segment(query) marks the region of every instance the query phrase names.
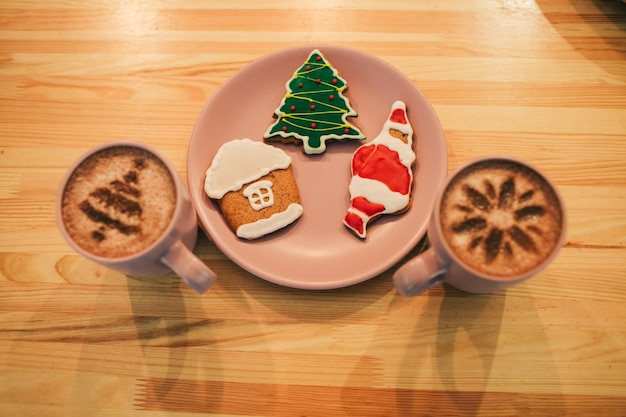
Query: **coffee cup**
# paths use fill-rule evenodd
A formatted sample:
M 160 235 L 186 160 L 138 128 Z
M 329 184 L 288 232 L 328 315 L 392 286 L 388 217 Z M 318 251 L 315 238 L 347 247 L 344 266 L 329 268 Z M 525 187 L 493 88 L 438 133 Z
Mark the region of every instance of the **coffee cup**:
M 477 159 L 457 169 L 449 178 L 435 200 L 428 227 L 429 249 L 410 260 L 398 269 L 393 276 L 394 285 L 401 294 L 408 297 L 420 294 L 432 287 L 445 282 L 463 291 L 474 293 L 492 293 L 525 281 L 547 267 L 556 257 L 565 240 L 566 230 L 566 212 L 562 197 L 550 180 L 528 164 L 514 158 L 496 156 Z
M 173 166 L 155 150 L 145 144 L 126 142 L 112 142 L 92 149 L 76 161 L 65 175 L 58 190 L 56 205 L 56 217 L 58 226 L 65 239 L 76 252 L 97 263 L 130 275 L 145 276 L 158 276 L 173 270 L 193 289 L 199 293 L 207 291 L 216 280 L 216 276 L 192 251 L 196 243 L 198 231 L 197 216 L 186 188 Z

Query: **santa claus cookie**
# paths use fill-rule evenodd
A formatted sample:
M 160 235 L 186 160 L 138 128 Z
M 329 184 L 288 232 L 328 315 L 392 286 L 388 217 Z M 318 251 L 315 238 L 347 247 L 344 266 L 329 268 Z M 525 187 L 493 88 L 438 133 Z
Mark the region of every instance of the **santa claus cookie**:
M 352 176 L 349 187 L 351 199 L 351 204 L 344 219 L 344 224 L 359 237 L 365 238 L 367 224 L 374 219 L 383 214 L 397 214 L 409 210 L 413 177 L 412 167 L 416 159 L 412 144 L 413 130 L 407 118 L 405 102 L 395 101 L 391 108 L 391 112 L 380 133 L 373 141 L 358 148 L 352 156 L 351 165 Z
M 292 171 L 291 158 L 282 150 L 261 142 L 255 142 L 247 138 L 234 140 L 224 143 L 219 149 L 206 173 L 204 189 L 208 197 L 218 201 L 221 212 L 229 226 L 238 237 L 245 239 L 255 239 L 283 228 L 298 219 L 303 212 L 296 182 Z
M 315 49 L 310 54 L 308 58 L 287 82 L 286 87 L 287 91 L 281 102 L 274 112 L 274 116 L 277 120 L 270 126 L 264 136 L 265 141 L 275 141 L 301 143 L 303 147 L 303 151 L 308 154 L 319 154 L 325 152 L 327 140 L 337 140 L 344 141 L 353 139 L 360 140 L 366 139 L 364 134 L 355 126 L 348 121 L 348 116 L 356 117 L 357 113 L 351 106 L 347 98 L 344 94 L 347 89 L 347 84 L 335 68 L 331 66 L 319 50 Z

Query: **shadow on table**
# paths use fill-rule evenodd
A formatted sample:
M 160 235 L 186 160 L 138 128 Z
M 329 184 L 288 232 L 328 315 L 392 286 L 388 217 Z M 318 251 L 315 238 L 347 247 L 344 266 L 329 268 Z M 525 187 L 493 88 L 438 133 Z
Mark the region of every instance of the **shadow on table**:
M 141 347 L 144 371 L 138 374 L 134 404 L 135 408 L 146 411 L 161 411 L 205 413 L 213 411 L 220 406 L 223 390 L 219 355 L 214 351 L 204 355 L 197 350 L 188 348 L 203 344 L 203 340 L 210 338 L 207 332 L 211 332 L 211 321 L 204 316 L 199 297 L 189 289 L 172 273 L 158 279 L 171 285 L 137 285 L 134 278 L 129 277 L 128 289 L 137 339 Z M 197 374 L 201 369 L 203 374 Z
M 577 51 L 596 64 L 603 67 L 607 72 L 621 79 L 626 78 L 623 69 L 613 64 L 626 61 L 626 4 L 619 0 L 591 0 L 584 2 L 570 0 L 571 4 L 576 11 L 575 15 L 551 12 L 550 5 L 554 3 L 550 0 L 536 0 L 537 4 L 548 21 L 563 38 Z M 587 30 L 572 30 L 573 26 L 579 22 L 587 24 Z M 588 36 L 588 30 L 592 31 L 595 36 Z
M 353 286 L 328 290 L 306 290 L 290 288 L 264 281 L 260 278 L 250 275 L 251 282 L 246 282 L 246 287 L 240 290 L 245 297 L 253 299 L 267 308 L 275 314 L 279 315 L 287 320 L 299 323 L 327 323 L 357 314 L 361 311 L 367 309 L 385 295 L 385 291 L 381 291 L 381 286 L 390 289 L 392 284 L 387 276 L 379 276 Z M 256 294 L 264 294 L 257 298 Z M 272 296 L 266 295 L 272 292 Z
M 442 383 L 447 390 L 449 399 L 458 408 L 470 415 L 475 415 L 480 409 L 482 398 L 489 381 L 500 335 L 502 316 L 504 310 L 505 298 L 500 295 L 477 295 L 464 293 L 449 286 L 443 285 L 444 296 L 439 309 L 439 318 L 435 349 L 436 367 Z M 463 390 L 460 385 L 473 386 L 471 390 Z M 461 369 L 469 374 L 462 375 Z
M 438 413 L 456 415 L 475 415 L 479 413 L 489 384 L 499 339 L 505 299 L 502 295 L 480 295 L 465 293 L 445 284 L 422 295 L 428 300 L 423 309 L 424 314 L 432 310 L 434 317 L 424 322 L 417 320 L 416 327 L 412 338 L 416 341 L 433 332 L 430 349 L 424 350 L 424 354 L 434 359 L 430 370 L 425 370 L 423 365 L 424 357 L 415 357 L 415 350 L 408 350 L 402 364 L 404 369 L 411 369 L 414 373 L 414 382 L 419 381 L 421 372 L 429 376 L 427 386 L 439 382 L 444 390 L 397 389 L 397 407 L 406 415 L 416 415 L 420 413 Z M 413 383 L 409 380 L 402 381 L 404 385 Z M 430 329 L 425 326 L 437 326 Z
M 210 355 L 193 348 L 211 339 L 214 323 L 206 317 L 200 298 L 172 273 L 151 279 L 128 276 L 100 267 L 91 277 L 80 277 L 86 285 L 78 291 L 85 297 L 75 305 L 82 307 L 70 324 L 59 327 L 72 336 L 70 341 L 65 335 L 62 341 L 80 346 L 76 381 L 71 388 L 74 405 L 84 411 L 84 415 L 106 414 L 106 409 L 130 408 L 137 411 L 159 411 L 162 416 L 184 412 L 209 413 L 220 407 L 223 398 L 222 365 L 220 354 L 211 349 Z
M 203 309 L 201 296 L 193 293 L 171 273 L 169 279 L 173 284 L 167 286 L 168 276 L 160 278 L 165 285 L 138 285 L 135 278 L 129 277 L 128 289 L 138 341 L 141 347 L 144 370 L 139 375 L 135 398 L 135 408 L 144 411 L 203 413 L 248 413 L 255 408 L 271 415 L 277 406 L 276 401 L 282 401 L 294 406 L 307 406 L 296 394 L 278 388 L 272 382 L 272 369 L 286 366 L 271 344 L 263 347 L 263 343 L 269 340 L 263 326 L 255 327 L 259 320 L 278 320 L 285 323 L 330 323 L 366 310 L 391 289 L 391 282 L 378 277 L 355 286 L 325 291 L 307 291 L 280 286 L 261 279 L 236 266 L 229 265 L 230 279 L 219 281 L 219 287 L 211 291 L 222 291 L 226 295 L 220 302 L 245 318 L 248 333 L 244 337 L 260 346 L 256 356 L 265 358 L 265 362 L 252 365 L 266 373 L 266 384 L 223 382 L 223 363 L 216 348 L 202 349 L 220 338 L 213 332 L 214 324 Z M 313 357 L 310 363 L 301 363 L 303 368 L 320 366 Z M 240 390 L 249 390 L 243 403 L 239 400 Z M 255 317 L 261 311 L 264 317 Z M 231 337 L 236 337 L 237 328 Z M 304 379 L 301 386 L 307 385 Z M 207 293 L 206 298 L 214 295 Z
M 425 355 L 430 355 L 434 362 L 430 371 L 424 369 L 424 357 L 414 357 L 415 351 L 407 350 L 402 366 L 415 372 L 412 385 L 417 386 L 421 374 L 432 375 L 427 384 L 431 386 L 438 380 L 444 390 L 397 389 L 397 407 L 404 415 L 435 414 L 472 416 L 480 414 L 486 410 L 500 410 L 502 415 L 519 415 L 526 410 L 544 410 L 549 414 L 561 415 L 566 409 L 561 395 L 557 393 L 543 395 L 518 392 L 521 383 L 530 392 L 542 392 L 540 385 L 545 383 L 553 388 L 558 385 L 558 377 L 543 326 L 539 319 L 537 311 L 531 308 L 521 313 L 526 316 L 523 320 L 523 326 L 518 334 L 511 326 L 516 326 L 515 319 L 503 319 L 507 298 L 505 293 L 486 295 L 468 294 L 445 284 L 429 291 L 424 311 L 438 311 L 438 320 L 435 329 L 427 329 L 418 319 L 413 337 L 416 341 L 431 331 L 435 332 L 434 343 L 430 350 L 423 350 Z M 528 366 L 537 370 L 527 370 L 533 377 L 513 373 L 521 366 L 519 360 L 527 362 Z M 535 304 L 531 297 L 524 297 L 524 301 L 512 304 L 530 307 Z M 507 360 L 519 361 L 508 369 Z M 411 384 L 411 380 L 403 380 L 401 385 Z M 509 310 L 517 308 L 509 305 Z

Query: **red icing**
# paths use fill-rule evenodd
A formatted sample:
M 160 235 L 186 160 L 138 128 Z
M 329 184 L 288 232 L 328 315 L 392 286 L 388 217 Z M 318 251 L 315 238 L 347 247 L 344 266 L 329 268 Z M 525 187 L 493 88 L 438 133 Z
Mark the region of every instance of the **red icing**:
M 311 110 L 315 110 L 316 107 L 313 103 L 310 107 Z
M 407 124 L 406 116 L 404 110 L 400 108 L 394 110 L 393 111 L 389 119 L 390 121 L 402 124 Z
M 369 217 L 371 217 L 385 210 L 385 206 L 383 204 L 375 203 L 371 202 L 364 197 L 360 196 L 356 196 L 352 201 L 351 206 L 365 214 Z
M 309 71 L 311 69 L 310 65 L 307 65 L 305 68 L 305 70 Z
M 322 57 L 321 56 L 317 56 L 316 59 L 316 61 L 321 61 L 322 59 Z
M 402 194 L 408 194 L 410 190 L 411 180 L 410 171 L 401 161 L 397 152 L 390 149 L 386 146 L 382 144 L 373 144 L 360 147 L 353 155 L 352 164 L 352 174 L 366 179 L 370 179 L 378 181 L 386 185 L 391 191 L 398 192 Z
M 318 84 L 322 83 L 321 82 L 321 78 L 320 80 L 319 78 L 314 81 Z
M 283 131 L 287 131 L 287 126 L 283 126 L 282 129 Z
M 364 226 L 363 221 L 360 216 L 354 213 L 350 212 L 348 212 L 345 217 L 344 219 L 344 223 L 354 230 L 360 235 L 363 235 L 364 231 Z
M 303 87 L 303 83 L 301 81 L 298 85 L 299 88 L 302 88 Z
M 347 134 L 351 131 L 350 130 L 349 128 L 345 128 L 344 131 L 345 134 Z
M 335 85 L 336 85 L 338 81 L 337 80 L 335 77 L 332 81 L 332 84 Z
M 317 125 L 315 124 L 317 123 L 311 123 L 311 128 L 315 129 Z
M 333 101 L 335 97 L 335 96 L 331 94 L 330 96 L 329 94 L 329 100 Z
M 293 104 L 290 108 L 291 111 L 294 111 L 296 108 L 295 104 L 294 106 Z

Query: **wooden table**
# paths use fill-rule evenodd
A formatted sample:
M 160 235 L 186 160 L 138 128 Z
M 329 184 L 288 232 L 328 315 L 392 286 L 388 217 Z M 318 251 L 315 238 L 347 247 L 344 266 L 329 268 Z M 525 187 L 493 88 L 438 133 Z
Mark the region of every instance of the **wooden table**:
M 311 5 L 280 1 L 205 1 L 5 0 L 0 3 L 0 416 L 180 416 L 213 415 L 245 416 L 538 415 L 626 416 L 626 4 L 609 0 L 318 1 Z M 306 291 L 278 286 L 251 275 L 231 262 L 202 233 L 195 252 L 221 276 L 218 285 L 200 297 L 173 275 L 149 279 L 128 276 L 97 266 L 74 253 L 61 237 L 54 220 L 55 193 L 63 173 L 78 156 L 95 145 L 115 139 L 142 140 L 160 149 L 185 177 L 187 146 L 199 112 L 219 86 L 244 66 L 270 52 L 302 44 L 340 44 L 378 56 L 409 76 L 431 101 L 445 130 L 450 171 L 475 156 L 500 153 L 522 158 L 540 167 L 556 182 L 566 200 L 570 220 L 568 237 L 558 259 L 539 276 L 506 292 L 474 296 L 443 285 L 415 298 L 402 298 L 392 286 L 391 276 L 396 267 L 361 284 L 329 291 Z

